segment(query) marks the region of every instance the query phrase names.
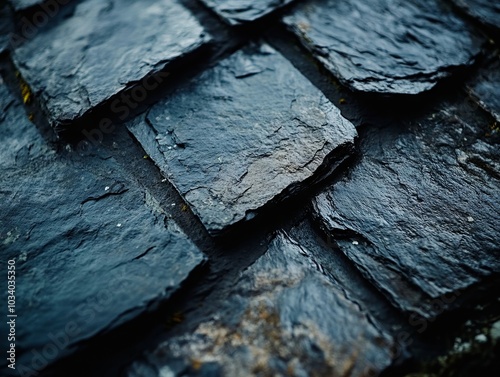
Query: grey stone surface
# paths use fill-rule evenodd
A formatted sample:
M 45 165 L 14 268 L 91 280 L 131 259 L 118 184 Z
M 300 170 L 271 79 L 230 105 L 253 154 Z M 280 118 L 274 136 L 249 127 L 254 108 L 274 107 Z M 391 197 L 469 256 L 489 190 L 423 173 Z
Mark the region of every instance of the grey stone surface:
M 44 0 L 6 0 L 11 3 L 12 7 L 16 10 L 21 10 L 29 8 L 33 6 L 41 4 Z M 72 0 L 52 0 L 55 1 L 59 4 L 67 3 Z
M 13 28 L 12 15 L 6 3 L 0 2 L 0 53 L 7 49 L 9 44 L 9 35 Z
M 500 125 L 500 55 L 496 54 L 491 59 L 468 84 L 468 90 L 472 97 L 478 104 L 492 115 Z
M 190 205 L 210 233 L 216 233 L 239 221 L 252 218 L 261 207 L 287 198 L 327 175 L 351 150 L 356 132 L 352 124 L 341 116 L 339 110 L 283 57 L 267 45 L 250 47 L 233 55 L 199 76 L 148 111 L 144 119 L 129 126 L 131 130 L 147 152 Z
M 359 305 L 346 299 L 342 290 L 318 270 L 308 250 L 284 233 L 279 232 L 271 242 L 266 253 L 241 274 L 219 311 L 209 319 L 201 323 L 190 333 L 171 338 L 130 367 L 127 375 L 131 377 L 146 376 L 182 376 L 186 375 L 219 376 L 356 376 L 377 375 L 392 363 L 393 339 L 377 328 Z
M 219 15 L 223 20 L 232 25 L 244 24 L 255 20 L 272 12 L 273 11 L 290 3 L 295 0 L 216 0 L 200 0 Z
M 484 24 L 492 28 L 500 29 L 500 3 L 495 0 L 452 0 L 454 3 L 468 13 L 468 14 L 477 19 Z
M 16 331 L 17 372 L 38 369 L 66 354 L 81 341 L 113 328 L 152 308 L 161 301 L 166 300 L 178 289 L 192 271 L 204 261 L 205 257 L 167 217 L 152 205 L 151 195 L 136 184 L 111 157 L 96 154 L 83 157 L 74 152 L 57 153 L 48 147 L 34 126 L 25 118 L 23 107 L 9 96 L 4 87 L 0 85 L 0 131 L 2 176 L 0 180 L 0 243 L 2 252 L 1 271 L 6 276 L 6 262 L 11 259 L 16 260 L 16 311 L 18 315 Z M 2 293 L 2 303 L 6 293 L 5 289 Z M 2 348 L 7 338 L 2 337 Z
M 459 67 L 470 65 L 479 53 L 482 42 L 462 19 L 456 16 L 444 2 L 437 0 L 422 1 L 414 0 L 325 0 L 302 4 L 297 11 L 283 20 L 288 26 L 323 65 L 348 87 L 359 91 L 395 94 L 415 94 L 431 89 L 439 80 L 449 76 Z
M 475 114 L 473 118 L 467 118 L 464 103 L 458 102 L 454 105 L 442 105 L 438 111 L 408 124 L 393 124 L 381 127 L 371 127 L 362 136 L 361 151 L 363 158 L 345 177 L 315 199 L 315 211 L 319 224 L 330 238 L 356 266 L 371 281 L 400 309 L 427 317 L 433 317 L 452 307 L 456 300 L 473 287 L 500 273 L 500 250 L 498 242 L 500 235 L 500 173 L 499 134 L 489 135 L 489 124 Z
M 67 124 L 109 100 L 113 95 L 138 86 L 143 90 L 134 97 L 144 100 L 143 92 L 151 86 L 151 82 L 140 82 L 143 78 L 162 69 L 171 62 L 197 49 L 210 38 L 192 15 L 183 7 L 174 0 L 87 0 L 78 4 L 73 15 L 28 41 L 15 51 L 13 58 L 21 73 L 40 101 L 49 119 L 54 126 Z M 130 110 L 134 107 L 127 104 L 127 99 L 118 99 L 109 104 L 110 111 L 121 114 L 124 106 Z M 137 104 L 137 99 L 131 102 Z

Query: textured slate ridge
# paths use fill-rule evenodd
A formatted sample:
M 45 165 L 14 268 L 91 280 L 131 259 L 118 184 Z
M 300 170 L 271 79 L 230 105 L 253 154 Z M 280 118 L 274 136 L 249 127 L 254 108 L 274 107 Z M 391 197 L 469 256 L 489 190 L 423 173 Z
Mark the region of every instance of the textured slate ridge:
M 257 0 L 259 1 L 251 0 L 200 0 L 212 9 L 225 21 L 231 25 L 236 25 L 246 23 L 255 20 L 272 12 L 273 11 L 290 3 L 295 0 Z
M 130 127 L 147 152 L 178 190 L 210 232 L 215 233 L 234 223 L 253 216 L 254 212 L 266 204 L 289 197 L 307 186 L 304 182 L 319 179 L 346 156 L 356 134 L 355 129 L 325 97 L 283 57 L 266 45 L 238 52 L 177 91 L 166 100 L 154 106 L 148 113 L 145 120 Z M 321 166 L 331 153 L 341 151 L 325 169 Z
M 468 85 L 469 92 L 479 105 L 492 114 L 500 124 L 500 55 L 495 55 L 491 60 Z
M 315 268 L 308 251 L 284 233 L 279 233 L 271 242 L 266 253 L 242 274 L 219 311 L 210 319 L 199 324 L 192 333 L 172 338 L 146 356 L 146 361 L 133 363 L 128 373 L 128 377 L 149 376 L 219 375 L 232 376 L 271 375 L 288 376 L 359 376 L 376 375 L 391 363 L 391 353 L 392 339 L 375 327 L 358 305 L 346 299 L 341 289 Z M 198 370 L 194 370 L 193 363 L 198 364 Z
M 0 156 L 2 170 L 0 212 L 0 243 L 2 251 L 1 271 L 6 274 L 6 261 L 16 259 L 16 309 L 20 315 L 16 331 L 17 366 L 16 373 L 23 367 L 33 369 L 45 360 L 49 363 L 68 352 L 77 342 L 114 327 L 138 315 L 162 300 L 166 300 L 178 289 L 189 273 L 204 261 L 204 256 L 173 223 L 165 220 L 165 215 L 148 207 L 148 195 L 129 179 L 114 160 L 108 156 L 80 157 L 72 153 L 61 157 L 45 145 L 40 135 L 24 115 L 23 107 L 9 96 L 4 87 L 0 84 L 0 141 L 3 147 Z M 33 365 L 33 349 L 42 353 L 42 360 Z
M 9 44 L 9 34 L 13 28 L 13 23 L 11 17 L 12 17 L 11 13 L 8 8 L 7 4 L 0 3 L 0 53 L 7 49 Z
M 15 51 L 14 60 L 22 74 L 45 108 L 49 119 L 54 125 L 67 124 L 83 115 L 125 89 L 130 89 L 146 76 L 159 71 L 172 61 L 193 51 L 209 40 L 202 27 L 188 11 L 174 0 L 87 0 L 78 4 L 74 14 L 56 26 L 44 31 Z M 123 101 L 110 110 L 118 112 Z
M 475 18 L 484 24 L 492 28 L 500 29 L 500 5 L 498 1 L 492 0 L 451 0 L 470 15 Z
M 441 79 L 449 76 L 456 68 L 471 64 L 480 51 L 481 42 L 478 37 L 472 34 L 467 25 L 439 0 L 422 1 L 414 0 L 349 0 L 345 1 L 325 0 L 312 3 L 305 3 L 292 15 L 283 19 L 289 28 L 298 36 L 303 44 L 343 83 L 353 89 L 365 92 L 400 94 L 416 94 L 430 89 Z
M 369 131 L 364 136 L 361 148 L 364 158 L 345 178 L 316 198 L 315 210 L 320 224 L 361 272 L 389 297 L 394 304 L 405 311 L 414 311 L 426 317 L 432 317 L 451 305 L 464 290 L 500 273 L 499 221 L 500 189 L 499 136 L 485 136 L 490 129 L 485 121 L 469 122 L 460 117 L 460 104 L 443 108 L 437 113 L 408 125 L 399 124 Z
M 45 0 L 6 0 L 9 1 L 12 5 L 12 7 L 16 10 L 21 10 L 29 8 L 33 6 L 41 4 Z M 61 0 L 57 2 L 60 3 L 67 3 L 71 0 Z

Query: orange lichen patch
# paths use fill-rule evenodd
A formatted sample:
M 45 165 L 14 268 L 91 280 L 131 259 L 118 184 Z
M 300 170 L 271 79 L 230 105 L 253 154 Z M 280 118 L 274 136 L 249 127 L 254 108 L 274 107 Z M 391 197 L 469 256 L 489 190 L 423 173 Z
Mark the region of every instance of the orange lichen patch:
M 341 98 L 339 101 L 340 104 L 346 104 L 347 102 L 348 101 L 344 98 Z
M 188 211 L 188 206 L 186 204 L 182 204 L 181 209 L 181 211 L 186 212 Z
M 29 104 L 31 101 L 32 97 L 32 93 L 30 88 L 19 72 L 16 72 L 16 76 L 19 80 L 19 81 L 21 92 L 22 97 L 25 104 Z
M 199 370 L 203 364 L 199 359 L 192 359 L 191 362 L 192 368 L 195 370 Z
M 30 113 L 28 117 L 28 118 L 32 123 L 34 119 L 34 114 L 32 113 Z

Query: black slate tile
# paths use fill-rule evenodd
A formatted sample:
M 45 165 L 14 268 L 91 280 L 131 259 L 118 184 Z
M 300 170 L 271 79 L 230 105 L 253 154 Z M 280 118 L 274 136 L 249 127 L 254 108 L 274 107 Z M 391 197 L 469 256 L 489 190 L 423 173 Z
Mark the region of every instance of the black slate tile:
M 471 287 L 485 283 L 500 272 L 500 251 L 498 241 L 500 234 L 500 168 L 499 135 L 490 135 L 490 123 L 481 117 L 468 118 L 462 109 L 469 108 L 466 102 L 459 101 L 452 105 L 444 105 L 436 112 L 407 124 L 393 124 L 369 129 L 362 136 L 361 151 L 363 158 L 345 177 L 317 197 L 314 204 L 318 222 L 327 235 L 358 268 L 373 283 L 398 307 L 406 312 L 415 312 L 422 316 L 431 318 L 451 308 L 471 292 Z
M 413 0 L 321 0 L 310 3 L 303 3 L 292 15 L 285 17 L 284 21 L 306 47 L 311 50 L 315 57 L 344 84 L 353 89 L 360 91 L 393 94 L 415 94 L 431 89 L 439 80 L 449 76 L 460 67 L 470 65 L 479 53 L 483 40 L 473 33 L 465 22 L 454 14 L 442 1 L 436 0 L 423 1 Z
M 341 116 L 339 110 L 283 57 L 267 45 L 254 46 L 235 54 L 193 80 L 156 105 L 146 114 L 145 119 L 134 122 L 129 127 L 148 153 L 189 204 L 210 233 L 216 233 L 239 221 L 252 218 L 261 207 L 287 198 L 320 179 L 350 152 L 356 132 L 352 124 Z
M 358 304 L 348 300 L 341 289 L 317 269 L 308 250 L 284 233 L 280 231 L 271 242 L 265 254 L 241 274 L 218 311 L 197 325 L 193 332 L 168 339 L 154 350 L 146 352 L 144 360 L 135 362 L 127 372 L 128 377 L 148 376 L 148 370 L 157 370 L 157 375 L 180 376 L 184 375 L 239 376 L 264 375 L 295 376 L 358 376 L 377 375 L 392 363 L 392 338 L 378 328 Z M 211 369 L 212 375 L 205 372 Z
M 478 104 L 492 115 L 500 125 L 500 55 L 496 54 L 489 59 L 489 60 L 479 72 L 467 85 L 468 90 L 471 96 Z
M 161 301 L 169 299 L 193 270 L 205 260 L 204 254 L 198 250 L 166 215 L 151 205 L 151 195 L 131 179 L 113 158 L 94 155 L 83 157 L 73 152 L 59 154 L 45 145 L 43 138 L 25 116 L 22 105 L 11 98 L 3 85 L 0 85 L 0 164 L 3 172 L 0 181 L 0 242 L 2 253 L 1 273 L 7 277 L 6 264 L 8 260 L 15 260 L 16 266 L 16 373 L 28 376 L 28 371 L 37 370 L 78 348 L 78 342 L 115 327 L 148 310 Z M 6 335 L 4 320 L 0 330 Z
M 210 39 L 196 19 L 182 6 L 174 0 L 87 0 L 78 4 L 72 16 L 65 19 L 55 26 L 43 31 L 17 49 L 13 57 L 15 63 L 44 108 L 51 123 L 56 126 L 70 123 L 121 92 L 137 87 L 141 88 L 141 93 L 130 92 L 133 97 L 144 98 L 144 93 L 153 83 L 140 81 L 150 74 L 158 72 L 171 62 L 195 50 Z M 112 112 L 120 113 L 120 108 L 126 105 L 127 100 L 119 97 L 109 105 Z
M 454 3 L 470 15 L 489 27 L 496 29 L 500 29 L 500 3 L 496 0 L 452 0 Z
M 250 22 L 262 17 L 290 3 L 295 0 L 214 0 L 200 0 L 220 16 L 223 20 L 231 25 L 238 25 Z

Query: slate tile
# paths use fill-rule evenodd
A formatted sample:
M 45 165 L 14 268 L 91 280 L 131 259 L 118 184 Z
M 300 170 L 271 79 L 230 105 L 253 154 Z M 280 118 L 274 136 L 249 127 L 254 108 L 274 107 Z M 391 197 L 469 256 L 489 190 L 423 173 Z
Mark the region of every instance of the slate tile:
M 500 5 L 497 1 L 493 0 L 452 0 L 453 2 L 467 13 L 489 27 L 496 29 L 500 29 Z
M 6 4 L 0 2 L 0 54 L 7 49 L 9 45 L 10 34 L 13 30 L 12 15 L 10 10 Z
M 70 123 L 121 92 L 139 87 L 143 91 L 134 96 L 143 99 L 143 93 L 152 83 L 140 81 L 150 74 L 158 72 L 174 60 L 194 51 L 210 39 L 196 19 L 183 7 L 174 0 L 104 0 L 86 0 L 77 5 L 73 15 L 34 37 L 15 51 L 13 58 L 24 78 L 40 101 L 51 123 L 56 126 Z M 127 102 L 119 97 L 110 105 L 110 111 L 118 113 Z M 129 110 L 134 108 L 129 104 Z
M 221 17 L 226 22 L 231 25 L 238 25 L 250 22 L 262 17 L 290 3 L 294 0 L 225 0 L 200 0 L 204 3 Z
M 8 0 L 16 11 L 23 10 L 34 6 L 39 5 L 45 1 L 43 0 Z M 69 2 L 71 0 L 52 0 L 52 1 L 57 3 L 58 4 L 65 4 Z
M 1 273 L 7 276 L 6 263 L 12 259 L 16 261 L 16 311 L 18 315 L 16 331 L 16 373 L 28 376 L 28 370 L 37 370 L 78 348 L 78 342 L 115 327 L 150 309 L 176 292 L 191 272 L 205 260 L 204 254 L 162 213 L 148 206 L 150 195 L 131 180 L 114 159 L 91 156 L 82 157 L 74 153 L 58 154 L 43 145 L 43 139 L 32 124 L 24 118 L 22 105 L 8 98 L 4 87 L 0 85 L 0 131 L 2 176 L 0 180 L 0 242 L 2 253 Z
M 326 0 L 302 4 L 292 15 L 285 17 L 284 22 L 297 35 L 304 46 L 313 52 L 315 57 L 344 84 L 357 91 L 393 94 L 415 94 L 431 89 L 439 80 L 449 76 L 459 68 L 470 65 L 479 53 L 483 40 L 473 33 L 465 22 L 450 11 L 448 6 L 437 0 L 424 1 L 410 0 Z
M 308 250 L 284 233 L 280 231 L 271 242 L 266 253 L 242 273 L 218 311 L 197 325 L 191 333 L 170 338 L 151 352 L 147 352 L 143 360 L 135 362 L 127 372 L 128 377 L 148 376 L 147 370 L 156 370 L 158 375 L 179 376 L 183 375 L 240 376 L 262 375 L 279 376 L 358 376 L 377 375 L 392 363 L 392 338 L 377 328 L 359 305 L 345 298 L 343 291 L 318 270 L 311 259 Z
M 500 55 L 494 55 L 472 80 L 467 84 L 468 90 L 471 96 L 478 104 L 492 115 L 500 125 Z
M 287 198 L 322 178 L 350 153 L 356 132 L 352 124 L 341 116 L 339 110 L 283 57 L 267 45 L 250 47 L 233 55 L 214 68 L 205 72 L 150 109 L 144 118 L 128 126 L 148 153 L 189 204 L 210 233 L 215 234 L 242 220 L 253 218 L 261 207 Z
M 323 230 L 368 279 L 391 300 L 393 304 L 406 312 L 415 312 L 420 316 L 431 318 L 451 308 L 471 292 L 471 287 L 481 285 L 500 272 L 500 251 L 498 241 L 500 234 L 500 167 L 499 136 L 488 135 L 489 123 L 480 117 L 469 119 L 462 110 L 467 104 L 459 101 L 455 104 L 444 105 L 436 112 L 407 124 L 395 124 L 371 128 L 362 135 L 361 152 L 363 158 L 345 177 L 317 197 L 314 203 L 316 217 Z

